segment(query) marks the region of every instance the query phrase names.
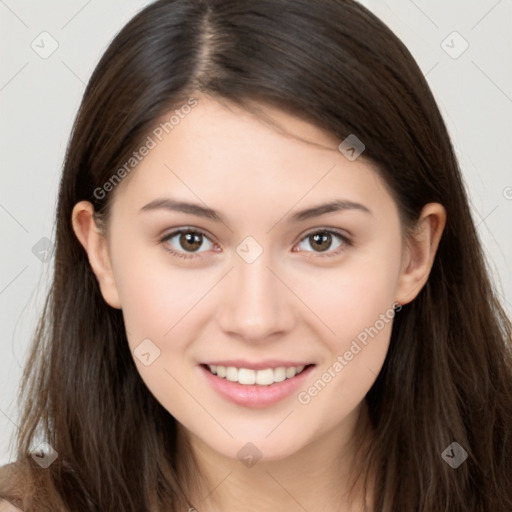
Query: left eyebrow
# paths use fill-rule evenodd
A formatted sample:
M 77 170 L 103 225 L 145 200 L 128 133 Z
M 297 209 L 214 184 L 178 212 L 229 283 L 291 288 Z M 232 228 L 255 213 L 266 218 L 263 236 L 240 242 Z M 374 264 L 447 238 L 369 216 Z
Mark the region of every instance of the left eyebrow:
M 288 221 L 288 223 L 299 222 L 325 214 L 334 212 L 352 210 L 358 210 L 373 215 L 372 211 L 362 204 L 348 200 L 335 200 L 330 202 L 309 208 L 299 211 L 292 215 Z

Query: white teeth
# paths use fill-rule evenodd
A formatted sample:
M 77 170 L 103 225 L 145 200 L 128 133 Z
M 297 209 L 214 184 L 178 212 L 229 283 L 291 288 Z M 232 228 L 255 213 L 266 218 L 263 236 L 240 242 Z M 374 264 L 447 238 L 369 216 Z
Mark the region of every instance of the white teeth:
M 286 369 L 286 378 L 291 378 L 295 376 L 296 374 L 296 369 L 295 367 L 291 367 Z
M 238 381 L 238 369 L 234 367 L 227 367 L 226 370 L 226 376 L 225 378 L 230 381 L 234 382 Z
M 242 369 L 238 370 L 238 382 L 242 384 L 248 385 L 252 385 L 256 383 L 257 382 L 257 378 L 255 370 L 242 368 Z M 258 384 L 262 384 L 259 381 Z
M 230 381 L 246 385 L 258 385 L 265 386 L 291 378 L 300 373 L 304 370 L 304 366 L 292 367 L 279 367 L 274 369 L 270 368 L 259 370 L 254 370 L 245 368 L 227 367 L 216 365 L 208 365 L 210 372 L 220 377 Z
M 259 385 L 269 385 L 273 383 L 274 381 L 274 370 L 269 368 L 270 369 L 258 370 L 256 373 L 256 383 Z
M 285 380 L 286 378 L 286 368 L 284 367 L 279 367 L 275 369 L 274 370 L 274 382 L 281 382 Z

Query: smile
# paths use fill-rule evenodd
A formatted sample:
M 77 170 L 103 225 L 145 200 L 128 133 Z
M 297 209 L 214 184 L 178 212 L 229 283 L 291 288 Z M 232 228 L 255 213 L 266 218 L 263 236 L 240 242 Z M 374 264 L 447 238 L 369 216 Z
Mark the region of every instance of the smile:
M 304 365 L 293 367 L 285 367 L 269 368 L 257 370 L 245 368 L 239 368 L 231 366 L 207 365 L 211 373 L 232 382 L 237 382 L 243 385 L 254 385 L 267 386 L 290 379 L 301 373 L 305 367 Z
M 215 364 L 200 364 L 198 367 L 209 385 L 221 398 L 240 406 L 251 408 L 263 408 L 276 404 L 289 397 L 301 387 L 315 367 L 315 364 L 286 365 L 266 363 L 251 366 L 259 366 L 259 368 L 248 368 L 241 361 L 238 366 Z

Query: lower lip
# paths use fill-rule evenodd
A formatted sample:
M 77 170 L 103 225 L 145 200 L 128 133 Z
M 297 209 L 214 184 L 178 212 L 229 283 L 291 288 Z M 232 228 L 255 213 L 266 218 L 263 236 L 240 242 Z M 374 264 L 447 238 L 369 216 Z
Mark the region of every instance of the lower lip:
M 219 377 L 213 374 L 205 367 L 201 365 L 199 367 L 212 387 L 223 397 L 238 405 L 253 408 L 263 408 L 275 404 L 289 396 L 301 386 L 309 374 L 313 370 L 314 365 L 308 366 L 299 374 L 292 378 L 280 382 L 265 386 L 257 385 L 245 385 Z

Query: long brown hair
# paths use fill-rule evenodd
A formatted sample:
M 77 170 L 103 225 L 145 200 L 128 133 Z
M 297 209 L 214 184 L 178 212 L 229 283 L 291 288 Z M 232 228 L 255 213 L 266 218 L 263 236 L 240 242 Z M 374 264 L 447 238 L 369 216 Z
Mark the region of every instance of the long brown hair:
M 69 143 L 60 186 L 56 219 L 56 244 L 53 282 L 36 335 L 22 385 L 25 408 L 18 437 L 18 470 L 31 485 L 20 503 L 25 510 L 110 511 L 186 510 L 187 502 L 180 485 L 176 421 L 147 390 L 130 355 L 121 312 L 105 304 L 85 252 L 72 231 L 71 210 L 79 200 L 91 200 L 100 218 L 107 219 L 112 195 L 97 192 L 129 159 L 161 117 L 183 104 L 197 91 L 250 108 L 251 99 L 282 106 L 342 139 L 353 133 L 366 145 L 364 156 L 375 164 L 396 201 L 403 226 L 412 228 L 426 202 L 441 202 L 447 211 L 447 222 L 429 278 L 415 300 L 403 307 L 394 320 L 390 346 L 382 371 L 366 397 L 371 421 L 371 442 L 364 454 L 364 467 L 375 469 L 374 510 L 381 512 L 512 511 L 512 325 L 499 303 L 468 206 L 468 198 L 447 130 L 424 76 L 408 50 L 383 22 L 354 0 L 159 0 L 137 14 L 118 34 L 103 55 L 86 88 Z M 42 470 L 27 454 L 38 437 L 43 437 L 60 455 L 48 469 Z M 468 459 L 454 470 L 441 454 L 454 441 L 468 452 Z M 14 498 L 4 478 L 0 494 Z

